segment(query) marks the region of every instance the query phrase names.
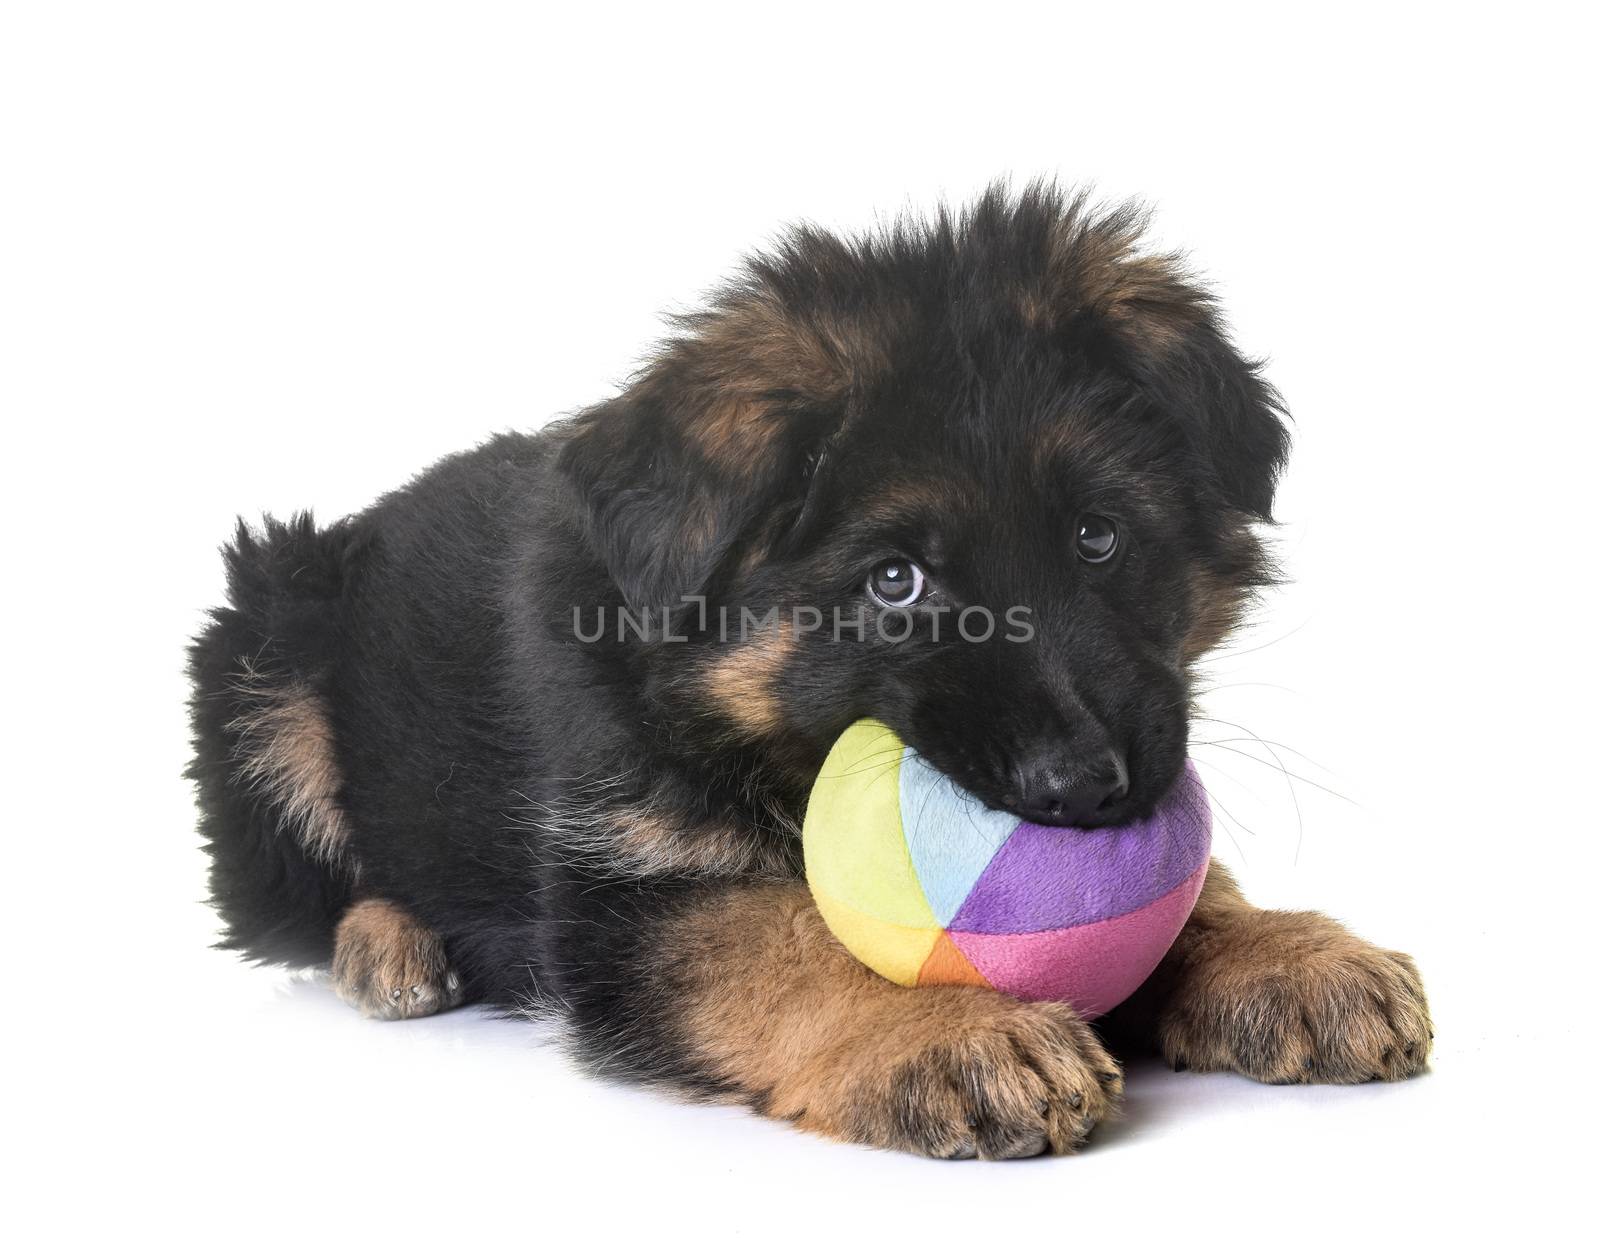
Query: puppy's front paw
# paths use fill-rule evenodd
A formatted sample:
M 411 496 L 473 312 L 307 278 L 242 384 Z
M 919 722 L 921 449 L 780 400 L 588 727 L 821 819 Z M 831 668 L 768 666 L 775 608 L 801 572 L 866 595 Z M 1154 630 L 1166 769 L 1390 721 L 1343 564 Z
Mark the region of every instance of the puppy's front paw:
M 856 1042 L 816 1063 L 812 1079 L 794 1094 L 801 1111 L 789 1113 L 801 1126 L 843 1139 L 943 1158 L 1003 1159 L 1078 1151 L 1096 1125 L 1111 1113 L 1122 1091 L 1122 1072 L 1086 1025 L 1067 1007 L 1049 1003 L 1022 1004 L 991 993 L 929 990 L 931 1007 L 917 1022 L 871 1046 Z
M 370 1017 L 392 1020 L 424 1016 L 454 1007 L 463 999 L 460 977 L 449 967 L 440 938 L 399 907 L 382 899 L 365 899 L 351 906 L 338 926 L 333 966 L 335 989 L 346 1001 Z
M 1322 1082 L 1345 1083 L 1403 1079 L 1425 1067 L 1433 1034 L 1422 982 L 1410 957 L 1373 946 L 1326 917 L 1312 913 L 1252 911 L 1211 932 L 1191 953 L 1158 1025 L 1159 1042 L 1167 1059 L 1176 1069 L 1231 1070 L 1272 1083 Z

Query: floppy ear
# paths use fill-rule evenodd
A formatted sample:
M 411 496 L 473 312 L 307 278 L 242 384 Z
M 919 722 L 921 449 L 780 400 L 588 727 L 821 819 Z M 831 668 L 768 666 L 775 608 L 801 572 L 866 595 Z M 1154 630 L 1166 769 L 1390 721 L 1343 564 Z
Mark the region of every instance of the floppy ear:
M 1131 376 L 1176 418 L 1222 500 L 1246 515 L 1270 521 L 1276 481 L 1289 451 L 1286 412 L 1276 391 L 1259 376 L 1258 366 L 1239 355 L 1223 330 L 1214 298 L 1175 255 L 1141 252 L 1144 213 L 1129 205 L 1094 214 L 1081 196 L 1068 202 L 1052 191 L 1036 188 L 1023 198 L 1023 207 L 1053 216 L 1047 226 L 1047 294 L 1029 303 L 1031 322 L 1068 328 L 1086 322 L 1100 342 L 1108 343 Z
M 664 402 L 663 393 L 647 388 L 582 415 L 561 452 L 559 467 L 574 484 L 582 506 L 586 539 L 631 608 L 679 607 L 687 598 L 704 594 L 717 571 L 737 547 L 775 538 L 799 515 L 805 499 L 810 464 L 833 421 L 825 408 L 786 405 L 783 401 L 752 402 L 731 410 L 703 407 L 690 390 L 686 407 Z
M 1222 501 L 1251 517 L 1270 522 L 1277 481 L 1289 453 L 1288 415 L 1276 390 L 1259 376 L 1259 365 L 1241 356 L 1223 330 L 1213 296 L 1169 256 L 1118 258 L 1104 264 L 1092 306 L 1135 379 L 1176 419 Z
M 1259 365 L 1242 357 L 1211 317 L 1186 331 L 1153 361 L 1151 379 L 1163 404 L 1178 417 L 1198 456 L 1203 460 L 1220 495 L 1234 508 L 1263 521 L 1271 521 L 1277 481 L 1286 462 L 1290 443 L 1286 410 L 1276 389 L 1259 376 Z
M 580 416 L 562 450 L 558 466 L 574 485 L 585 513 L 587 539 L 631 607 L 677 606 L 686 595 L 702 594 L 735 548 L 775 541 L 800 518 L 809 480 L 826 436 L 840 425 L 853 393 L 886 364 L 885 315 L 864 296 L 841 297 L 838 290 L 861 288 L 861 255 L 825 233 L 800 228 L 790 233 L 774 255 L 750 259 L 742 279 L 722 289 L 705 312 L 679 320 L 682 331 L 619 399 Z

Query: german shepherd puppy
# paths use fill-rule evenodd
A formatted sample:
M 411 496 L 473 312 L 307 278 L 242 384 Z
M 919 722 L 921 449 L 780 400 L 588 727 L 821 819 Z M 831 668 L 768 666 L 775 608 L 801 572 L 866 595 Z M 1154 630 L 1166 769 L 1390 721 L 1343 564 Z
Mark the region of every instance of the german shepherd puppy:
M 1063 1004 L 1025 1003 L 981 988 L 897 988 L 848 956 L 819 919 L 802 877 L 797 822 L 823 755 L 853 720 L 876 717 L 983 803 L 1066 828 L 1111 828 L 1150 809 L 1183 767 L 1194 662 L 1225 637 L 1271 569 L 1253 528 L 1268 519 L 1288 436 L 1277 395 L 1229 342 L 1211 297 L 1172 260 L 1139 249 L 1139 214 L 1036 185 L 849 241 L 809 227 L 792 231 L 685 320 L 622 395 L 534 435 L 507 435 L 442 462 L 361 514 L 318 528 L 307 515 L 239 532 L 225 552 L 229 595 L 192 648 L 196 783 L 226 946 L 263 961 L 331 966 L 337 990 L 367 1015 L 405 1019 L 468 1002 L 559 1015 L 592 1067 L 701 1096 L 720 1096 L 839 1139 L 945 1157 L 1012 1157 L 1075 1151 L 1117 1104 L 1124 1077 L 1096 1030 Z M 1109 1021 L 1150 1041 L 1170 1064 L 1282 1083 L 1399 1080 L 1425 1067 L 1432 1030 L 1416 967 L 1320 915 L 1257 910 L 1214 861 L 1194 915 L 1156 974 Z M 976 609 L 1025 619 L 1029 639 L 956 637 L 950 617 Z

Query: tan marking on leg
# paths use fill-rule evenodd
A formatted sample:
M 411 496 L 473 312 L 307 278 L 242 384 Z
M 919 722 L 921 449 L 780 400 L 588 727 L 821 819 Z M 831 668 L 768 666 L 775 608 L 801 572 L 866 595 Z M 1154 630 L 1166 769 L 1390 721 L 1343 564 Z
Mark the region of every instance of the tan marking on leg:
M 687 873 L 710 875 L 731 875 L 763 869 L 762 837 L 746 825 L 731 820 L 696 826 L 692 831 L 676 818 L 657 814 L 624 814 L 610 818 L 614 841 L 627 858 L 624 862 L 641 876 Z
M 352 905 L 342 918 L 336 932 L 333 972 L 335 987 L 340 996 L 367 1016 L 384 1019 L 419 1017 L 448 1009 L 460 1003 L 462 992 L 460 978 L 450 969 L 441 940 L 403 909 L 385 899 L 367 898 Z
M 673 876 L 791 876 L 797 874 L 800 827 L 776 792 L 753 782 L 746 784 L 751 803 L 759 807 L 760 819 L 752 820 L 743 812 L 708 813 L 701 807 L 690 813 L 662 786 L 641 788 L 627 771 L 564 779 L 561 792 L 534 799 L 524 796 L 526 807 L 512 819 L 533 830 L 558 849 L 565 862 L 594 873 L 640 879 Z
M 671 980 L 663 991 L 686 1047 L 704 1071 L 743 1093 L 765 1112 L 834 1138 L 938 1156 L 998 1158 L 1077 1150 L 1097 1122 L 1112 1111 L 1122 1088 L 1121 1072 L 1090 1030 L 1068 1007 L 1054 1003 L 1023 1003 L 992 991 L 969 987 L 902 988 L 875 975 L 847 954 L 825 926 L 804 886 L 776 883 L 721 891 L 675 925 L 665 941 L 657 973 Z
M 247 708 L 228 725 L 238 738 L 241 777 L 258 787 L 279 808 L 284 822 L 311 856 L 327 863 L 342 863 L 356 872 L 355 860 L 348 852 L 349 826 L 337 799 L 342 783 L 330 725 L 322 704 L 313 689 L 302 683 L 280 680 L 246 663 L 235 681 L 237 691 L 248 698 Z
M 770 814 L 783 825 L 783 832 L 764 830 L 733 816 L 723 820 L 686 822 L 674 814 L 647 807 L 611 807 L 599 804 L 566 810 L 558 808 L 537 818 L 540 830 L 555 840 L 567 860 L 590 871 L 641 878 L 681 876 L 793 875 L 795 840 L 800 828 L 774 811 Z
M 1156 1014 L 1156 1035 L 1162 1051 L 1175 1066 L 1206 1070 L 1230 1070 L 1273 1083 L 1318 1082 L 1354 1083 L 1406 1078 L 1426 1067 L 1433 1032 L 1426 999 L 1416 966 L 1408 956 L 1371 945 L 1328 917 L 1316 913 L 1261 910 L 1248 904 L 1225 869 L 1214 860 L 1197 908 L 1160 970 L 1165 991 Z

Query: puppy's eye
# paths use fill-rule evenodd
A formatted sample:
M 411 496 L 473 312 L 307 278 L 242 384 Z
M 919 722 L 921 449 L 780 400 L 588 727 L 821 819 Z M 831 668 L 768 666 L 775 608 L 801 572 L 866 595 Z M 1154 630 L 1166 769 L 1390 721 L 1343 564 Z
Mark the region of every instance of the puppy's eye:
M 894 607 L 907 607 L 921 599 L 926 590 L 926 580 L 922 569 L 914 562 L 904 559 L 890 559 L 877 564 L 869 574 L 867 585 L 869 592 L 875 600 L 884 605 Z
M 1075 541 L 1075 549 L 1080 558 L 1091 564 L 1104 563 L 1115 554 L 1119 541 L 1119 532 L 1115 523 L 1108 518 L 1092 513 L 1085 513 L 1079 517 Z

